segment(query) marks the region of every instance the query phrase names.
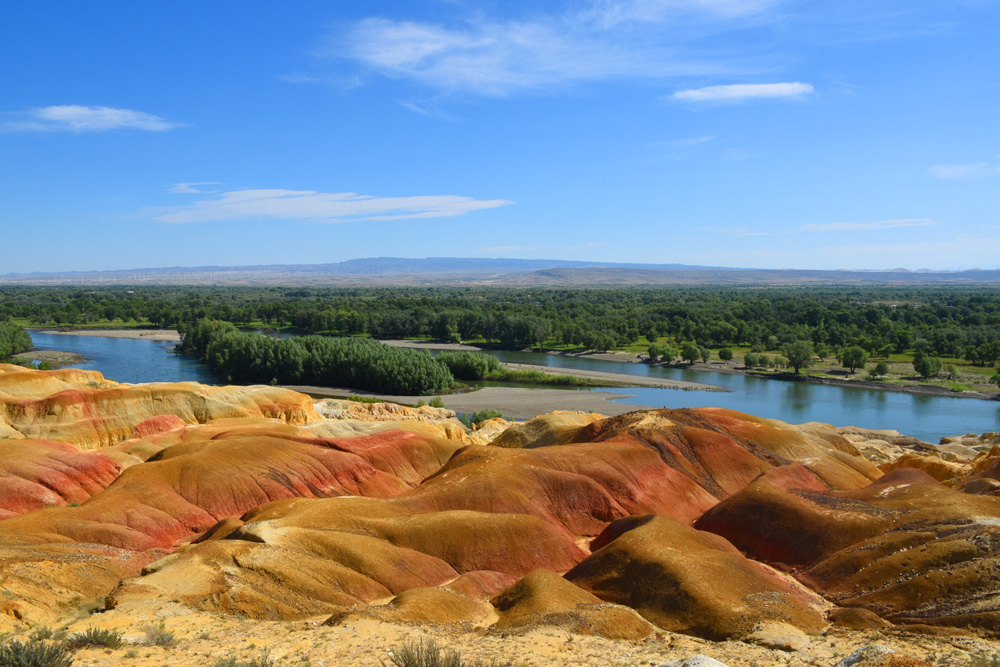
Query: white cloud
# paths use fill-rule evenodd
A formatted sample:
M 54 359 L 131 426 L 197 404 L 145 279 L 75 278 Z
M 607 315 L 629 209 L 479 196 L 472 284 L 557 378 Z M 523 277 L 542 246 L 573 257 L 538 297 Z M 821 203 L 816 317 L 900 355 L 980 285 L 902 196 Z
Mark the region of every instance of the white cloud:
M 34 132 L 55 132 L 59 131 L 84 132 L 100 132 L 118 129 L 134 129 L 150 131 L 165 131 L 180 126 L 158 116 L 140 111 L 99 106 L 65 105 L 58 105 L 32 109 L 22 114 L 22 120 L 8 122 L 0 126 L 7 131 Z
M 753 84 L 738 84 L 711 86 L 697 89 L 678 90 L 668 97 L 676 101 L 695 102 L 739 102 L 756 99 L 778 99 L 799 98 L 815 91 L 812 85 L 798 82 L 785 82 L 781 83 Z
M 559 15 L 535 13 L 525 20 L 477 19 L 448 24 L 369 18 L 355 23 L 345 32 L 332 34 L 326 47 L 317 52 L 319 57 L 347 58 L 376 73 L 393 78 L 404 78 L 447 93 L 501 97 L 524 90 L 547 90 L 555 86 L 622 78 L 658 78 L 681 75 L 730 74 L 734 69 L 746 70 L 747 57 L 743 55 L 738 66 L 723 64 L 721 55 L 707 56 L 705 49 L 691 50 L 701 38 L 741 27 L 735 18 L 763 17 L 780 0 L 594 0 L 583 7 Z
M 986 162 L 966 164 L 946 164 L 936 165 L 929 167 L 929 172 L 936 178 L 947 180 L 965 180 L 990 176 L 1000 176 L 1000 167 Z
M 366 220 L 389 220 L 421 218 L 454 217 L 478 210 L 500 207 L 514 202 L 504 200 L 478 200 L 468 197 L 448 195 L 437 196 L 385 197 L 361 195 L 354 193 L 330 193 L 276 189 L 249 189 L 221 193 L 209 199 L 203 199 L 191 205 L 176 208 L 156 216 L 157 220 L 169 223 L 190 223 L 269 218 L 288 220 L 305 220 L 321 222 L 344 222 Z
M 220 185 L 220 182 L 192 182 L 190 183 L 177 183 L 170 187 L 169 191 L 173 193 L 182 194 L 202 194 L 206 192 L 194 186 L 211 185 Z

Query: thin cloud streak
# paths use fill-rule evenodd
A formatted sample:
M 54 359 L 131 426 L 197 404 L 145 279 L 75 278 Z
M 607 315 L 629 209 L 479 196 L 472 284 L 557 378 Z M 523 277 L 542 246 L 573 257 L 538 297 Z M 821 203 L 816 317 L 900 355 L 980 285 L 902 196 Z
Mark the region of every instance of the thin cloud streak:
M 176 128 L 181 125 L 155 115 L 140 111 L 99 106 L 65 105 L 58 105 L 32 109 L 22 114 L 23 119 L 0 124 L 0 129 L 9 132 L 102 132 L 120 129 L 131 129 L 160 132 Z
M 494 246 L 480 249 L 477 254 L 502 253 L 521 252 L 538 250 L 539 246 L 502 245 L 504 246 Z
M 547 15 L 536 14 L 525 20 L 468 20 L 455 25 L 376 18 L 364 19 L 330 36 L 326 46 L 314 53 L 321 59 L 348 59 L 370 71 L 390 78 L 407 79 L 449 94 L 503 97 L 521 91 L 549 90 L 553 87 L 621 78 L 651 79 L 687 75 L 718 75 L 746 69 L 746 55 L 737 66 L 726 63 L 723 56 L 705 56 L 704 49 L 692 50 L 702 37 L 747 27 L 734 19 L 764 18 L 780 0 L 595 0 L 582 9 Z
M 747 84 L 736 84 L 712 86 L 702 88 L 681 90 L 674 92 L 668 99 L 685 102 L 741 102 L 760 99 L 791 99 L 800 98 L 814 92 L 814 87 L 810 84 L 795 82 L 783 82 L 781 83 Z
M 741 228 L 715 231 L 734 237 L 765 237 L 784 236 L 805 233 L 821 233 L 851 231 L 873 231 L 904 228 L 938 226 L 937 222 L 931 219 L 919 218 L 908 218 L 858 223 L 854 222 L 814 223 L 802 225 L 794 229 L 777 231 L 750 230 Z
M 944 164 L 931 166 L 928 170 L 933 177 L 944 180 L 968 180 L 985 177 L 994 176 L 1000 176 L 1000 166 L 990 164 L 986 162 L 966 164 Z
M 172 193 L 181 194 L 203 194 L 207 192 L 194 186 L 211 185 L 220 185 L 220 182 L 191 182 L 189 183 L 177 183 L 171 186 L 168 190 Z
M 514 203 L 507 200 L 478 200 L 468 197 L 448 195 L 437 196 L 383 197 L 361 195 L 354 193 L 330 193 L 276 189 L 248 189 L 221 193 L 212 198 L 200 200 L 191 205 L 175 208 L 154 218 L 159 221 L 173 224 L 258 219 L 302 220 L 328 223 L 449 217 L 461 216 L 474 211 L 500 207 Z

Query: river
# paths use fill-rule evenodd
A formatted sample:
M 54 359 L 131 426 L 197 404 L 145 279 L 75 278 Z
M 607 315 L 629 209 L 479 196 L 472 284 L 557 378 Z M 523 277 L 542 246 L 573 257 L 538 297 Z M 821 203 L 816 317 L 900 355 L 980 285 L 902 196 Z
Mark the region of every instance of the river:
M 716 406 L 794 423 L 821 421 L 839 426 L 854 425 L 876 429 L 894 429 L 930 442 L 937 442 L 941 436 L 1000 431 L 1000 402 L 903 393 L 868 389 L 771 380 L 739 375 L 656 367 L 646 365 L 522 352 L 495 352 L 502 361 L 685 380 L 715 385 L 727 389 L 728 393 L 687 391 L 641 387 L 616 388 L 610 391 L 630 395 L 619 402 L 654 407 L 682 408 Z M 211 370 L 197 360 L 172 353 L 173 343 L 131 339 L 55 335 L 30 331 L 36 348 L 76 352 L 91 359 L 77 367 L 101 371 L 109 379 L 132 383 L 159 381 L 195 381 L 210 384 L 219 383 Z

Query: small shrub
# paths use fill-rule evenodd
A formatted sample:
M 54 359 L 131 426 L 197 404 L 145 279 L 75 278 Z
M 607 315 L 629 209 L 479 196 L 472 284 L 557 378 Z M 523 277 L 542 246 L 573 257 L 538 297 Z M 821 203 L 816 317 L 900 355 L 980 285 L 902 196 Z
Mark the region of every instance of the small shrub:
M 439 646 L 432 640 L 425 643 L 422 639 L 419 644 L 407 643 L 393 649 L 389 656 L 389 664 L 395 667 L 494 667 L 499 664 L 496 660 L 486 663 L 480 660 L 469 662 L 463 660 L 460 653 L 453 649 L 446 649 Z M 387 663 L 380 659 L 382 667 L 388 667 Z
M 365 403 L 377 403 L 382 402 L 379 398 L 372 396 L 368 396 L 350 395 L 346 397 L 346 400 L 354 402 Z
M 430 399 L 428 403 L 429 406 L 435 408 L 445 408 L 444 403 L 441 397 L 436 396 Z
M 460 414 L 456 417 L 467 427 L 470 428 L 486 420 L 494 418 L 503 418 L 501 411 L 492 408 L 488 408 L 476 412 L 471 415 L 465 414 Z
M 0 664 L 4 667 L 71 667 L 73 660 L 69 652 L 63 646 L 36 642 L 23 643 L 16 641 L 11 641 L 4 645 L 0 646 Z
M 32 630 L 29 636 L 29 641 L 35 642 L 47 640 L 53 638 L 54 633 L 52 629 L 46 626 L 42 626 Z
M 423 407 L 427 404 L 421 399 L 418 399 L 418 400 L 414 406 L 414 408 L 418 408 Z
M 144 644 L 149 645 L 153 645 L 167 647 L 171 647 L 177 644 L 177 639 L 175 633 L 167 630 L 162 622 L 158 625 L 149 625 L 144 627 L 144 631 L 145 637 Z
M 70 650 L 76 650 L 87 647 L 98 646 L 114 649 L 120 648 L 124 642 L 122 636 L 119 632 L 113 630 L 94 628 L 89 628 L 83 632 L 79 632 L 72 635 L 64 642 L 65 646 Z
M 218 659 L 213 663 L 212 667 L 274 667 L 275 663 L 271 657 L 268 649 L 264 649 L 259 657 L 250 660 L 240 661 L 234 656 L 230 656 Z

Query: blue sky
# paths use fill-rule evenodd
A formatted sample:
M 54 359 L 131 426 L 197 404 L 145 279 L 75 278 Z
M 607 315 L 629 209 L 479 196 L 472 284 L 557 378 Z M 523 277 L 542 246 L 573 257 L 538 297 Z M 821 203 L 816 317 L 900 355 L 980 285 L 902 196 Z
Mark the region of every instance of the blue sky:
M 999 1 L 598 0 L 530 3 L 429 0 L 345 2 L 4 3 L 0 7 L 0 218 L 4 244 L 0 272 L 100 270 L 146 267 L 330 262 L 370 256 L 520 257 L 781 268 L 994 268 L 1000 259 Z

